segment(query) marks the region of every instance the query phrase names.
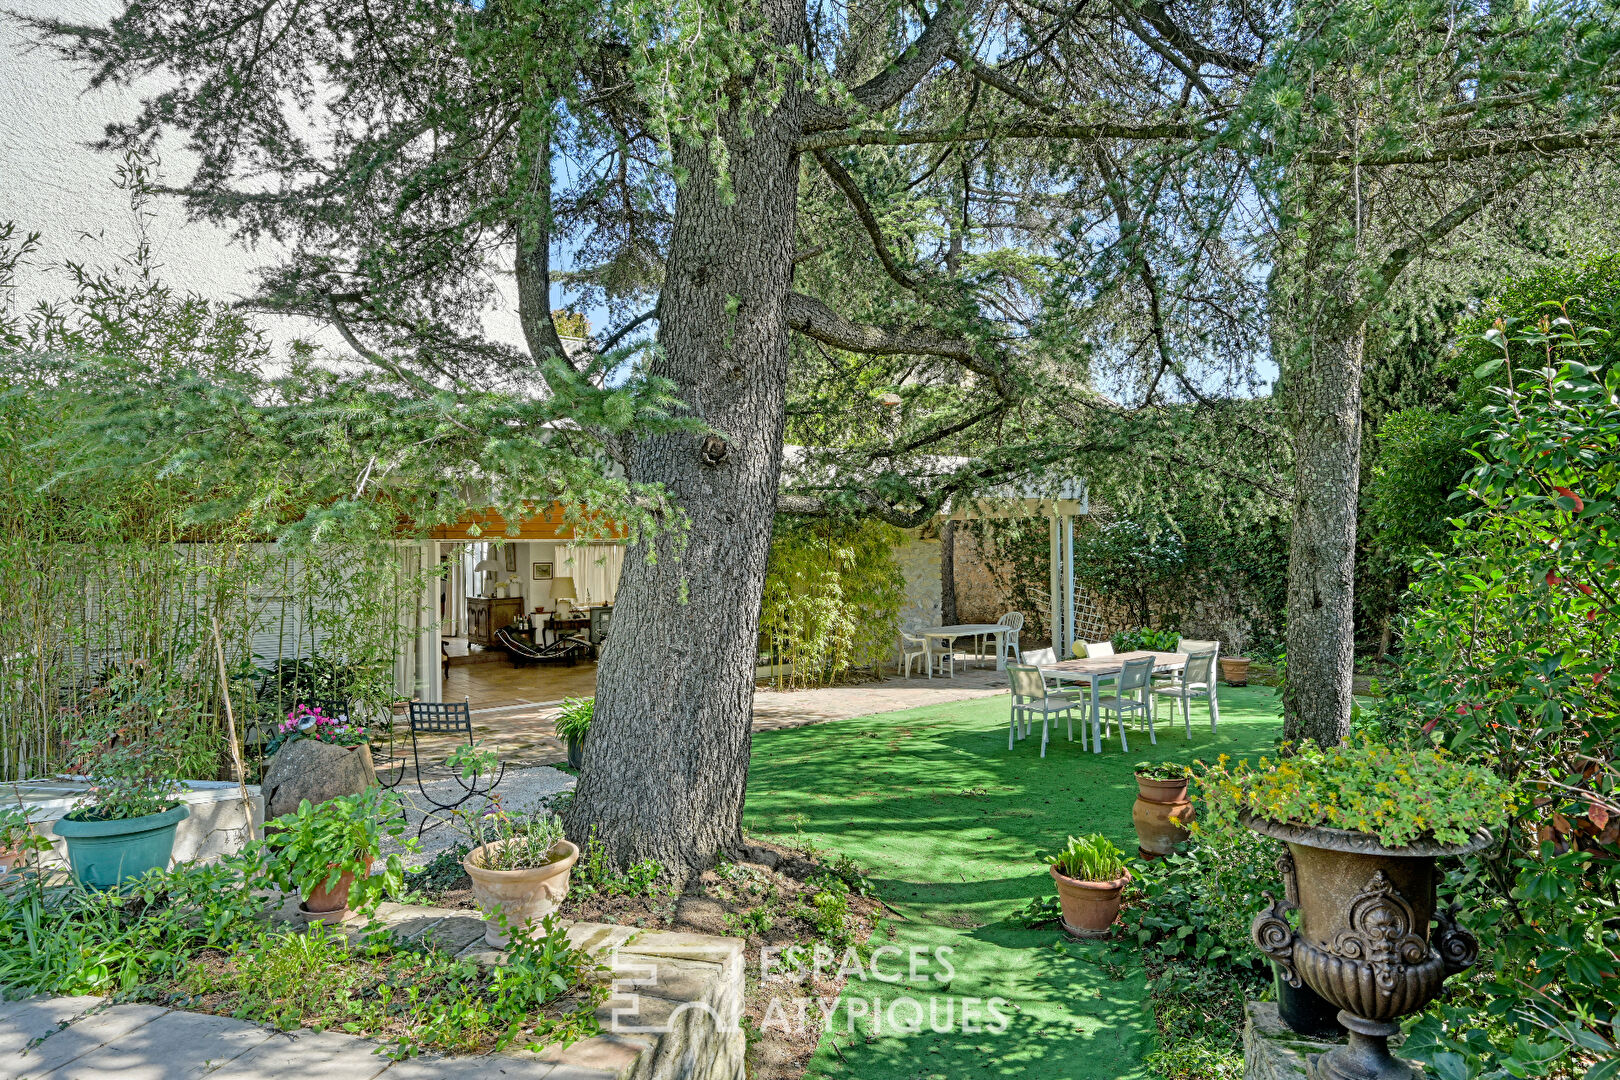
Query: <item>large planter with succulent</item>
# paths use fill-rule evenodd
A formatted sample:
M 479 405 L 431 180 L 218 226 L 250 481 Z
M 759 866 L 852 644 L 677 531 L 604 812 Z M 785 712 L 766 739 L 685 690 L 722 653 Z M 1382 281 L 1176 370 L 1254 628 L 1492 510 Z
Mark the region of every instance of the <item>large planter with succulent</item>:
M 172 855 L 176 828 L 190 813 L 178 797 L 182 785 L 166 774 L 175 753 L 167 733 L 175 729 L 162 704 L 146 700 L 136 687 L 126 687 L 115 681 L 99 691 L 85 722 L 86 734 L 74 744 L 70 770 L 90 778 L 86 797 L 52 828 L 64 840 L 73 877 L 82 885 L 97 889 L 114 889 L 153 870 L 166 869 Z
M 565 743 L 567 751 L 567 761 L 570 767 L 577 771 L 582 768 L 584 743 L 594 715 L 594 697 L 588 698 L 570 698 L 563 701 L 560 714 L 556 722 L 556 736 Z
M 1262 759 L 1258 768 L 1220 766 L 1206 777 L 1206 791 L 1255 831 L 1283 841 L 1289 849 L 1280 867 L 1287 892 L 1255 918 L 1252 937 L 1291 986 L 1307 986 L 1339 1009 L 1338 1020 L 1349 1032 L 1348 1044 L 1310 1060 L 1310 1075 L 1318 1080 L 1410 1080 L 1414 1069 L 1389 1053 L 1388 1038 L 1399 1031 L 1398 1019 L 1421 1010 L 1439 993 L 1445 978 L 1474 964 L 1478 943 L 1455 923 L 1452 912 L 1436 910 L 1437 858 L 1475 852 L 1491 844 L 1488 828 L 1505 820 L 1514 800 L 1512 788 L 1486 769 L 1461 763 L 1440 749 L 1395 749 L 1365 740 L 1325 750 L 1310 745 L 1276 762 Z
M 1139 854 L 1147 860 L 1172 854 L 1176 846 L 1190 837 L 1189 827 L 1194 817 L 1193 805 L 1188 795 L 1189 774 L 1185 766 L 1168 762 L 1144 762 L 1137 763 L 1133 768 L 1139 791 L 1132 810 L 1133 823 L 1139 840 Z
M 1070 837 L 1066 847 L 1047 859 L 1059 895 L 1063 928 L 1070 936 L 1085 938 L 1106 936 L 1118 917 L 1124 888 L 1130 879 L 1119 849 L 1101 833 L 1078 838 Z
M 295 812 L 275 819 L 267 825 L 265 838 L 258 847 L 266 879 L 284 891 L 300 894 L 299 915 L 310 922 L 341 923 L 354 914 L 369 914 L 386 895 L 402 886 L 404 867 L 399 854 L 382 855 L 383 839 L 400 837 L 406 827 L 398 797 L 392 792 L 370 787 L 360 793 L 338 797 L 318 804 L 303 801 Z M 409 851 L 414 845 L 414 839 L 400 845 Z M 382 872 L 371 873 L 380 860 Z
M 495 809 L 482 815 L 460 817 L 474 845 L 461 864 L 471 878 L 474 898 L 485 917 L 485 942 L 494 947 L 506 947 L 512 935 L 526 935 L 559 906 L 569 891 L 571 871 L 580 856 L 578 847 L 564 838 L 560 820 L 547 812 L 521 817 Z

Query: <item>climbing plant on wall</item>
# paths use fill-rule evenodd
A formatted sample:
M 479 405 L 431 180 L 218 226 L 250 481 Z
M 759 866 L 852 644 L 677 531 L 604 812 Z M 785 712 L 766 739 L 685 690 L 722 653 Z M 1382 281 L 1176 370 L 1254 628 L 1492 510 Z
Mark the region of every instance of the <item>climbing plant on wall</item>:
M 771 665 L 772 679 L 780 687 L 823 686 L 873 667 L 894 654 L 905 583 L 894 553 L 903 533 L 880 522 L 848 523 L 831 519 L 779 520 L 773 540 L 764 591 L 761 621 L 761 660 Z

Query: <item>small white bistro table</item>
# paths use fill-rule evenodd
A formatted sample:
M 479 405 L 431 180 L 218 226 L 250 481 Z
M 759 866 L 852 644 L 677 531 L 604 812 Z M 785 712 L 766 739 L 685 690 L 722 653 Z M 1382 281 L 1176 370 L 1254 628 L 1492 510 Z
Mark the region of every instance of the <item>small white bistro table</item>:
M 957 624 L 922 628 L 909 632 L 916 636 L 944 641 L 948 645 L 958 638 L 967 637 L 981 638 L 986 637 L 1002 637 L 1014 628 L 997 622 L 996 624 Z M 1004 650 L 1000 648 L 998 642 L 996 670 L 1004 670 Z M 979 654 L 983 659 L 982 650 Z
M 1102 753 L 1098 685 L 1102 682 L 1119 678 L 1125 662 L 1152 656 L 1155 660 L 1153 675 L 1178 671 L 1185 667 L 1188 654 L 1137 650 L 1106 657 L 1077 658 L 1038 666 L 1042 675 L 1064 682 L 1084 683 L 1090 687 L 1090 708 L 1094 753 Z M 1128 752 L 1128 742 L 1121 719 L 1122 751 Z

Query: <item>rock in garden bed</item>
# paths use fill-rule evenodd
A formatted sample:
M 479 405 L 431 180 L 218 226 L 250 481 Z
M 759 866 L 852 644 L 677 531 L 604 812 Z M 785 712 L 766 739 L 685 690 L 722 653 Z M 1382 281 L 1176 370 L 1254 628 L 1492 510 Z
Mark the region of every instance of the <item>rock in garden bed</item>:
M 271 819 L 295 812 L 303 798 L 317 804 L 342 796 L 356 794 L 377 782 L 368 746 L 347 747 L 311 739 L 297 739 L 282 746 L 271 759 L 261 785 L 266 818 Z

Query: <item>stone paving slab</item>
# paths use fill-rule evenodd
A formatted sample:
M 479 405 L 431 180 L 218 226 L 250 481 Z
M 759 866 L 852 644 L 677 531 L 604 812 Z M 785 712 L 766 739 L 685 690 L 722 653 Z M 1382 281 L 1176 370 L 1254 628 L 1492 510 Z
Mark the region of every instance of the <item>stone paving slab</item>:
M 208 1014 L 171 1011 L 45 1074 L 29 1074 L 43 1080 L 197 1080 L 263 1043 L 272 1035 L 269 1029 L 236 1019 Z
M 13 1080 L 41 1076 L 111 1042 L 121 1039 L 165 1014 L 169 1010 L 153 1005 L 118 1005 L 86 1015 L 47 1036 L 37 1045 L 19 1054 L 9 1054 L 0 1059 L 0 1079 Z
M 222 1066 L 208 1080 L 372 1080 L 392 1065 L 389 1059 L 376 1053 L 378 1043 L 341 1033 L 300 1030 L 293 1032 L 270 1032 L 266 1040 Z
M 422 1057 L 393 1063 L 379 1080 L 553 1080 L 556 1070 L 554 1065 L 531 1054 L 523 1058 L 507 1055 L 495 1055 L 480 1057 Z M 600 1080 L 609 1080 L 604 1074 Z
M 13 1056 L 19 1054 L 35 1039 L 45 1036 L 90 1009 L 102 1005 L 102 999 L 91 996 L 79 997 L 32 998 L 9 1001 L 0 1006 L 0 1059 L 9 1060 Z

